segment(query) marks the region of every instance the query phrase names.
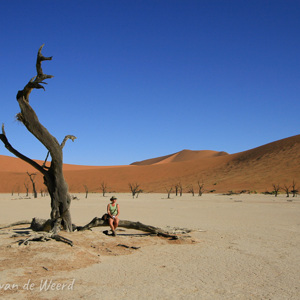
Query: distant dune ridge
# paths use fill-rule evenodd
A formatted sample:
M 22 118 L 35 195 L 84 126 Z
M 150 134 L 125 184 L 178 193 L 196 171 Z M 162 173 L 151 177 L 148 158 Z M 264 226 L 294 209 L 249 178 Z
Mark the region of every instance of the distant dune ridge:
M 175 162 L 180 162 L 194 160 L 225 155 L 229 154 L 225 152 L 220 152 L 209 150 L 191 151 L 193 150 L 183 150 L 181 151 L 173 154 L 160 157 L 151 159 L 144 160 L 139 162 L 135 162 L 130 165 L 150 165 L 166 163 Z
M 96 166 L 64 165 L 64 173 L 71 193 L 85 191 L 84 184 L 90 192 L 101 192 L 100 186 L 103 181 L 108 185 L 108 192 L 129 192 L 128 183 L 138 183 L 144 192 L 164 192 L 180 181 L 186 193 L 192 185 L 197 193 L 197 182 L 204 183 L 205 192 L 213 190 L 220 192 L 247 190 L 261 192 L 272 189 L 272 184 L 291 185 L 294 179 L 300 188 L 300 134 L 242 152 L 233 154 L 209 150 L 194 151 L 190 150 L 184 150 L 173 154 L 132 163 L 131 165 L 117 166 Z M 36 179 L 37 191 L 45 190 L 43 183 L 42 175 L 29 165 L 18 158 L 0 155 L 0 193 L 22 192 L 26 191 L 24 183 L 29 183 L 29 178 L 26 172 L 37 173 Z

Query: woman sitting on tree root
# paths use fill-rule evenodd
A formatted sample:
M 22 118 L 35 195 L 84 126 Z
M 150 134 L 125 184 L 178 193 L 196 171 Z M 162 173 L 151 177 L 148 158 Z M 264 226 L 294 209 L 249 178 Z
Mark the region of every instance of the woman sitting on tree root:
M 120 212 L 119 204 L 116 203 L 117 198 L 113 196 L 112 196 L 110 200 L 111 202 L 107 207 L 108 218 L 108 222 L 110 227 L 112 231 L 112 235 L 115 236 L 116 236 L 116 228 L 118 227 L 119 221 L 118 216 Z

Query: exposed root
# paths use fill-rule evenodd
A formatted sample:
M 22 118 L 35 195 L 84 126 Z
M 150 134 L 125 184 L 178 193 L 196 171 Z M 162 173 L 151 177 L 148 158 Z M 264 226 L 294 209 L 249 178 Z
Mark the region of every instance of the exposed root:
M 0 230 L 3 229 L 4 229 L 20 225 L 24 225 L 31 224 L 31 221 L 25 220 L 21 221 L 20 221 L 9 224 L 5 224 L 0 226 Z
M 53 239 L 57 241 L 63 242 L 71 246 L 73 246 L 73 242 L 70 240 L 59 235 L 50 233 L 43 232 L 43 233 L 36 234 L 32 235 L 27 238 L 23 240 L 18 241 L 19 245 L 19 246 L 24 245 L 28 245 L 30 241 L 38 241 L 45 242 L 50 240 Z
M 26 224 L 30 224 L 30 229 L 34 231 L 40 233 L 34 233 L 29 236 L 28 235 L 29 232 L 26 233 L 27 238 L 18 241 L 19 245 L 28 245 L 30 241 L 36 241 L 45 242 L 53 239 L 57 241 L 65 243 L 73 247 L 73 242 L 70 240 L 58 234 L 60 230 L 61 224 L 60 220 L 43 219 L 33 218 L 31 222 L 29 221 L 21 221 L 1 226 L 0 229 L 3 229 Z M 178 240 L 180 235 L 189 233 L 194 230 L 192 230 L 185 228 L 172 228 L 168 227 L 169 231 L 164 230 L 160 228 L 144 224 L 139 222 L 135 222 L 126 220 L 119 220 L 119 227 L 138 230 L 149 233 L 151 235 L 160 236 L 174 240 Z M 73 224 L 73 231 L 81 231 L 90 230 L 94 227 L 108 226 L 108 222 L 100 218 L 95 217 L 93 220 L 84 226 L 77 226 Z M 24 236 L 24 234 L 17 233 L 11 237 Z M 126 245 L 122 245 L 118 245 L 121 246 L 126 247 Z
M 160 236 L 174 239 L 178 239 L 178 235 L 170 233 L 160 228 L 148 225 L 142 224 L 144 223 L 130 221 L 126 220 L 121 220 L 120 219 L 118 227 L 123 227 L 129 229 L 134 229 L 139 230 Z M 82 227 L 76 227 L 77 231 L 89 230 L 93 227 L 106 226 L 108 226 L 108 222 L 99 218 L 95 217 L 91 222 L 86 225 Z

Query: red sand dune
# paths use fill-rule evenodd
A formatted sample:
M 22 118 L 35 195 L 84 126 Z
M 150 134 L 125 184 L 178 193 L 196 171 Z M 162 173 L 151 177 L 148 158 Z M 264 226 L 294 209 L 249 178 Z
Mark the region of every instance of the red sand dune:
M 220 152 L 209 150 L 191 151 L 193 150 L 182 150 L 182 151 L 169 155 L 151 159 L 144 160 L 139 162 L 135 162 L 130 165 L 146 165 L 161 164 L 173 162 L 180 162 L 193 160 L 202 159 L 206 158 L 219 156 L 224 155 L 228 155 L 228 153 L 224 152 Z
M 100 186 L 103 181 L 107 183 L 109 192 L 129 192 L 128 183 L 138 183 L 144 192 L 164 192 L 180 181 L 186 193 L 192 185 L 197 193 L 197 182 L 203 182 L 205 191 L 215 190 L 221 192 L 247 190 L 260 192 L 272 189 L 272 184 L 291 185 L 294 179 L 297 184 L 298 190 L 300 190 L 300 134 L 246 151 L 234 154 L 207 150 L 197 151 L 185 150 L 166 156 L 150 159 L 124 166 L 110 166 L 106 167 L 92 166 L 64 165 L 65 177 L 69 185 L 70 192 L 84 192 L 84 185 L 88 187 L 89 192 L 101 192 Z M 26 172 L 37 172 L 31 166 L 19 159 L 7 156 L 0 156 L 0 192 L 25 192 L 25 183 L 29 184 L 29 178 Z M 36 179 L 38 191 L 45 189 L 41 175 L 37 174 Z

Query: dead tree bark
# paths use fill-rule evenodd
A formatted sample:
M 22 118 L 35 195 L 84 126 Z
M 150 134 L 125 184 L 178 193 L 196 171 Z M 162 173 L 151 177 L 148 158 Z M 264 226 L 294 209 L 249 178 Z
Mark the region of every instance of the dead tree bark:
M 139 230 L 153 234 L 160 236 L 167 237 L 169 237 L 173 239 L 178 239 L 178 236 L 175 234 L 171 234 L 164 230 L 157 227 L 152 226 L 143 224 L 139 222 L 135 222 L 126 220 L 120 220 L 118 226 L 121 227 L 129 229 L 134 229 Z M 95 217 L 92 221 L 84 226 L 75 228 L 79 231 L 89 230 L 94 227 L 105 226 L 109 226 L 107 221 L 103 220 L 100 218 Z
M 51 239 L 55 239 L 57 241 L 66 243 L 73 247 L 73 241 L 66 238 L 55 233 L 54 234 L 53 226 L 61 226 L 57 222 L 53 222 L 53 220 L 47 219 L 49 220 L 33 218 L 31 222 L 29 221 L 21 221 L 10 224 L 4 225 L 0 225 L 0 230 L 15 226 L 27 224 L 31 224 L 29 228 L 38 233 L 34 233 L 30 235 L 24 239 L 19 241 L 19 245 L 27 245 L 31 241 L 47 241 Z M 177 240 L 181 237 L 177 234 L 184 234 L 189 233 L 194 230 L 183 228 L 175 228 L 170 232 L 164 230 L 160 228 L 144 224 L 139 222 L 135 222 L 124 220 L 120 220 L 119 227 L 138 230 L 149 233 L 149 234 Z M 101 218 L 95 217 L 93 220 L 84 226 L 77 226 L 73 224 L 73 231 L 81 231 L 90 230 L 94 227 L 109 226 L 108 221 Z M 19 234 L 16 234 L 11 237 L 20 236 Z
M 68 231 L 72 231 L 72 227 L 70 210 L 71 198 L 68 192 L 68 187 L 63 174 L 63 148 L 67 140 L 70 138 L 73 142 L 76 137 L 68 134 L 60 145 L 56 138 L 52 136 L 49 132 L 39 121 L 35 112 L 29 103 L 29 98 L 30 94 L 33 89 L 44 89 L 43 84 L 45 84 L 44 80 L 51 78 L 54 76 L 44 74 L 42 68 L 42 62 L 46 60 L 52 60 L 52 57 L 44 57 L 41 52 L 44 45 L 39 48 L 36 64 L 37 75 L 32 78 L 26 85 L 23 90 L 17 92 L 17 99 L 21 112 L 17 114 L 17 119 L 24 124 L 28 131 L 34 135 L 46 148 L 48 151 L 47 158 L 50 153 L 52 160 L 49 168 L 46 164 L 40 165 L 33 160 L 25 156 L 19 152 L 9 143 L 4 130 L 4 125 L 2 125 L 2 134 L 0 134 L 0 138 L 8 150 L 16 156 L 28 163 L 41 173 L 44 178 L 44 183 L 47 187 L 51 200 L 51 211 L 50 215 L 51 219 L 58 222 L 62 222 L 64 229 Z

